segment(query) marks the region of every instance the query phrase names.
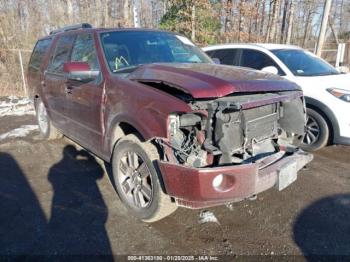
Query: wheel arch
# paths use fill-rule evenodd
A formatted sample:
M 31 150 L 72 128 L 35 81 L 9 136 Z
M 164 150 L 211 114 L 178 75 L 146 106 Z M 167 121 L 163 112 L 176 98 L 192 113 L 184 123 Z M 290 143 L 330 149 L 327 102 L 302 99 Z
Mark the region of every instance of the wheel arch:
M 145 141 L 144 137 L 138 129 L 133 125 L 127 122 L 123 121 L 122 121 L 115 124 L 110 134 L 110 141 L 109 146 L 110 152 L 113 152 L 113 149 L 116 143 L 122 138 L 127 135 L 132 134 L 136 135 L 140 140 L 141 141 Z
M 166 137 L 167 132 L 166 127 L 165 120 L 163 115 L 156 114 L 152 111 L 147 110 L 140 112 L 133 112 L 131 108 L 129 112 L 123 112 L 117 115 L 110 113 L 106 118 L 106 125 L 104 143 L 103 149 L 109 157 L 112 157 L 113 150 L 116 143 L 124 136 L 132 133 L 137 135 L 141 141 L 149 141 L 157 137 Z
M 306 107 L 314 110 L 323 116 L 325 120 L 326 121 L 329 128 L 330 132 L 329 142 L 333 143 L 335 137 L 339 136 L 339 125 L 337 120 L 334 114 L 330 108 L 328 106 L 321 102 L 313 98 L 307 97 L 305 97 Z
M 114 148 L 121 139 L 126 136 L 132 134 L 136 136 L 141 142 L 145 142 L 146 140 L 144 136 L 131 124 L 127 122 L 120 122 L 116 124 L 115 124 L 114 128 L 111 134 L 110 147 L 110 162 L 112 161 Z M 164 182 L 163 177 L 158 165 L 156 164 L 155 163 L 155 168 L 157 172 L 157 174 L 162 192 L 166 194 L 167 193 Z M 158 154 L 159 154 L 159 147 L 152 141 L 151 143 L 155 148 L 156 149 Z

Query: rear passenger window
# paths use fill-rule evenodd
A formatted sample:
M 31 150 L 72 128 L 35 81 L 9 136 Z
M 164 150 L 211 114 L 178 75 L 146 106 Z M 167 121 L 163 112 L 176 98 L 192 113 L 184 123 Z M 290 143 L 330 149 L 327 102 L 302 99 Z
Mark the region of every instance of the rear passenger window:
M 206 53 L 212 58 L 217 58 L 220 60 L 220 64 L 229 65 L 238 65 L 236 61 L 237 61 L 237 57 L 238 51 L 237 49 L 223 49 L 219 50 L 209 51 Z
M 241 66 L 251 68 L 258 70 L 260 70 L 264 68 L 264 67 L 273 66 L 277 68 L 279 73 L 279 75 L 285 75 L 285 74 L 275 62 L 267 55 L 259 51 L 246 49 L 242 50 L 241 62 Z
M 29 69 L 32 71 L 39 71 L 40 66 L 44 57 L 50 46 L 52 41 L 51 37 L 50 39 L 39 40 L 35 46 L 30 59 L 29 65 Z
M 72 50 L 71 59 L 72 62 L 85 62 L 89 64 L 91 70 L 93 71 L 97 71 L 99 70 L 99 66 L 93 38 L 91 34 L 81 34 L 77 36 L 77 37 Z
M 75 35 L 68 35 L 64 36 L 61 36 L 57 43 L 56 47 L 55 52 L 51 60 L 51 62 L 48 68 L 49 71 L 54 72 L 59 72 L 59 73 L 63 72 L 63 64 L 68 61 L 72 45 L 75 38 Z

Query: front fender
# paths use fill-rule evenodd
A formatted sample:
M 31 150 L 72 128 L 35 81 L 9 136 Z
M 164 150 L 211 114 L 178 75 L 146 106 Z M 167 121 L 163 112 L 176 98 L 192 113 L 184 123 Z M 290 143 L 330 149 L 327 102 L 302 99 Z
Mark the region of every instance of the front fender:
M 119 114 L 110 116 L 108 122 L 106 130 L 106 135 L 109 139 L 109 145 L 112 141 L 111 140 L 116 126 L 117 126 L 121 123 L 125 123 L 131 126 L 136 129 L 145 140 L 149 140 L 153 137 L 166 137 L 166 119 L 160 119 L 156 120 L 151 114 L 146 112 L 142 114 L 142 118 L 147 119 L 147 121 L 143 120 L 142 122 L 136 117 L 132 114 L 123 112 Z
M 339 125 L 336 117 L 330 108 L 326 105 L 318 100 L 308 97 L 305 96 L 306 106 L 307 107 L 313 107 L 317 109 L 326 116 L 328 121 L 331 122 L 328 124 L 331 124 L 331 130 L 332 128 L 334 138 L 336 138 L 340 136 L 340 134 Z
M 160 91 L 148 86 L 128 81 L 128 86 L 123 86 L 119 81 L 119 86 L 110 90 L 107 94 L 107 101 L 105 108 L 105 130 L 104 149 L 111 155 L 111 146 L 114 132 L 119 123 L 124 123 L 128 124 L 137 130 L 146 141 L 154 137 L 167 137 L 167 119 L 169 114 L 175 112 L 188 112 L 192 111 L 191 107 L 181 100 L 164 92 Z

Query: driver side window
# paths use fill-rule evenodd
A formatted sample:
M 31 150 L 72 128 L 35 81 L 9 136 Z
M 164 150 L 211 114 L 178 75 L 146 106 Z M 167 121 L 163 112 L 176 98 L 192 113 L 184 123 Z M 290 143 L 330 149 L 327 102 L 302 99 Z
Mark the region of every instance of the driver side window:
M 73 43 L 75 38 L 75 35 L 64 35 L 59 38 L 56 46 L 54 55 L 51 58 L 50 65 L 49 63 L 48 70 L 50 72 L 59 73 L 63 73 L 63 64 L 69 60 L 69 54 Z
M 94 40 L 91 34 L 79 34 L 76 39 L 72 50 L 71 58 L 71 62 L 85 62 L 89 64 L 91 70 L 94 71 L 99 71 L 99 65 L 96 51 L 94 43 Z

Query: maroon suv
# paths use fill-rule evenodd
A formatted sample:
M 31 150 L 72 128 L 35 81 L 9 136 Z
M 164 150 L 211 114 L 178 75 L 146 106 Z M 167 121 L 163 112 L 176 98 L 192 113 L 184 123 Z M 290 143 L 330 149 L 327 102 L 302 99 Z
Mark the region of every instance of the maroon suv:
M 304 135 L 305 111 L 303 95 L 299 87 L 293 83 L 276 76 L 242 68 L 217 65 L 189 40 L 183 36 L 165 31 L 138 29 L 96 29 L 87 24 L 58 29 L 37 42 L 30 60 L 28 78 L 31 96 L 35 104 L 38 123 L 43 136 L 50 139 L 67 136 L 112 165 L 114 184 L 120 199 L 136 217 L 148 222 L 156 221 L 170 214 L 179 206 L 190 208 L 203 208 L 243 200 L 273 187 L 282 190 L 296 180 L 298 171 L 311 160 L 313 156 L 297 149 Z

